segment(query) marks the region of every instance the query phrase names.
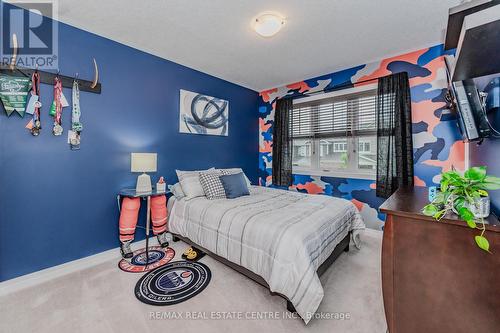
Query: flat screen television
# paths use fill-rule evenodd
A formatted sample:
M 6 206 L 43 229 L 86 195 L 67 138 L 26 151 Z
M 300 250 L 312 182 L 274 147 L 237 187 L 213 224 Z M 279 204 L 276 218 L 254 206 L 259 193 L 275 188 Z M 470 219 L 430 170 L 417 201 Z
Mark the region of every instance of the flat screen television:
M 473 80 L 471 79 L 453 82 L 451 80 L 448 59 L 446 59 L 449 89 L 448 100 L 450 103 L 450 108 L 457 114 L 459 128 L 464 140 L 469 142 L 474 141 L 481 141 L 491 135 L 491 131 L 486 117 L 486 113 L 480 97 L 479 92 Z

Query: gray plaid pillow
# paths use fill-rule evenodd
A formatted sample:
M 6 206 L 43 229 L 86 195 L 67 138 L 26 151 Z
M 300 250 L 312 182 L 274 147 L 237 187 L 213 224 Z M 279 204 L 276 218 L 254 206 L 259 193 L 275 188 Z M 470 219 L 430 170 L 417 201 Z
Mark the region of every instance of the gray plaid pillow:
M 227 175 L 228 173 L 223 170 L 217 170 L 213 171 L 205 172 L 200 172 L 199 177 L 202 187 L 206 197 L 211 200 L 216 199 L 226 199 L 226 194 L 222 182 L 219 177 L 222 175 Z

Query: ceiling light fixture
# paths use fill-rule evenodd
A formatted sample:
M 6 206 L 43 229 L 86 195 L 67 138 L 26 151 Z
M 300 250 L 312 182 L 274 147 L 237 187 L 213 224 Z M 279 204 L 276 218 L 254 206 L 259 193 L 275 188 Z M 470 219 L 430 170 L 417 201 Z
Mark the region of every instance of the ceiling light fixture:
M 286 21 L 283 17 L 277 14 L 269 13 L 263 13 L 253 20 L 253 29 L 260 35 L 264 37 L 271 37 L 278 33 Z

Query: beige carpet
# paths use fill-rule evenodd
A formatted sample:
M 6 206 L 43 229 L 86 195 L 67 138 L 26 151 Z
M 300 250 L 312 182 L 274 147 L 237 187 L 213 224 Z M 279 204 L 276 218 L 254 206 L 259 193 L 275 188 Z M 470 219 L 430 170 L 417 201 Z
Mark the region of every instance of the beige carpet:
M 282 318 L 289 314 L 286 310 L 284 300 L 276 296 L 271 296 L 266 289 L 231 269 L 208 257 L 201 259 L 212 270 L 212 279 L 208 287 L 200 294 L 182 304 L 160 307 L 143 304 L 134 297 L 133 290 L 136 282 L 141 275 L 122 272 L 117 267 L 117 261 L 112 261 L 62 277 L 46 283 L 10 294 L 0 299 L 0 332 L 135 332 L 139 333 L 152 332 L 197 332 L 201 333 L 222 332 L 254 333 L 279 332 L 318 332 L 381 333 L 386 332 L 386 328 L 381 291 L 380 270 L 381 232 L 369 230 L 363 234 L 363 248 L 358 251 L 351 246 L 351 252 L 342 254 L 322 277 L 325 295 L 318 312 L 331 319 L 313 319 L 306 327 L 301 319 Z M 175 260 L 179 260 L 185 244 L 178 242 L 172 244 L 177 253 Z M 221 316 L 244 317 L 242 320 L 230 319 L 220 320 Z M 279 317 L 277 318 L 255 320 L 257 316 Z M 347 319 L 334 319 L 336 315 L 347 317 Z

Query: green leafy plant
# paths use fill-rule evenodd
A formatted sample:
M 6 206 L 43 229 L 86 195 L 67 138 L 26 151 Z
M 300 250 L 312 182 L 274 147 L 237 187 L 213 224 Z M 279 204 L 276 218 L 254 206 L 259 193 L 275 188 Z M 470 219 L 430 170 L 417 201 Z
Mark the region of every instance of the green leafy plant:
M 342 167 L 347 167 L 348 161 L 348 156 L 346 152 L 345 152 L 341 154 L 340 158 L 342 163 Z
M 488 190 L 496 190 L 500 189 L 500 178 L 487 175 L 485 166 L 471 167 L 462 175 L 454 169 L 441 174 L 440 190 L 433 201 L 422 209 L 423 214 L 434 217 L 438 221 L 451 212 L 457 213 L 467 224 L 471 228 L 481 230 L 480 234 L 475 236 L 475 241 L 478 247 L 485 251 L 489 252 L 490 245 L 487 239 L 484 235 L 486 229 L 484 219 L 475 217 L 470 208 L 476 206 L 480 197 L 488 197 Z

